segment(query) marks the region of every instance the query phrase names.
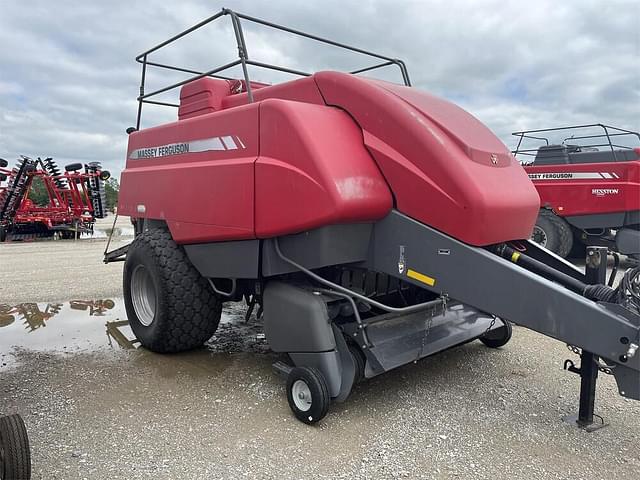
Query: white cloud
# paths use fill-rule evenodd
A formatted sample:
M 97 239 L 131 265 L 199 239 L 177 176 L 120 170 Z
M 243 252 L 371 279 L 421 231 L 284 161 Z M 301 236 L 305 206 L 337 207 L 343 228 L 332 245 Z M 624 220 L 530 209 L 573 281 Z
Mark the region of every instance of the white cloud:
M 562 2 L 543 0 L 532 2 L 488 0 L 451 1 L 333 0 L 314 2 L 242 0 L 225 4 L 239 11 L 407 61 L 414 86 L 455 101 L 488 125 L 511 147 L 510 131 L 567 124 L 602 122 L 640 131 L 640 70 L 638 66 L 640 58 L 640 3 L 634 0 Z M 115 171 L 124 165 L 126 142 L 125 128 L 134 124 L 140 67 L 132 58 L 142 51 L 210 15 L 224 5 L 218 1 L 164 2 L 159 0 L 95 2 L 32 0 L 24 2 L 0 2 L 0 129 L 0 155 L 6 158 L 20 154 L 54 156 L 62 162 L 100 160 Z M 357 67 L 359 60 L 330 48 L 320 49 L 305 41 L 297 41 L 245 26 L 249 52 L 256 60 L 277 61 L 302 70 Z M 166 53 L 165 60 L 203 69 L 234 58 L 233 34 L 225 20 L 225 29 L 210 28 Z M 180 77 L 165 74 L 150 79 L 150 88 Z M 175 113 L 149 110 L 147 119 L 166 119 Z M 263 80 L 276 77 L 257 71 L 254 78 Z

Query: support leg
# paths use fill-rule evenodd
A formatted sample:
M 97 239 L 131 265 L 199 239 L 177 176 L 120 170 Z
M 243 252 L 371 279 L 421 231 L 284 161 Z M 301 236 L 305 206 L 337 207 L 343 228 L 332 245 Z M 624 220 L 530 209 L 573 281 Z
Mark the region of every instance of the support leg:
M 598 373 L 597 361 L 599 360 L 597 355 L 587 351 L 582 351 L 580 368 L 569 368 L 569 370 L 580 375 L 581 379 L 578 416 L 574 415 L 564 417 L 563 420 L 569 423 L 575 424 L 586 431 L 591 432 L 607 425 L 601 417 L 599 422 L 594 422 L 594 412 L 596 388 Z M 589 284 L 606 284 L 607 252 L 607 247 L 590 247 L 587 249 L 586 266 L 586 277 Z

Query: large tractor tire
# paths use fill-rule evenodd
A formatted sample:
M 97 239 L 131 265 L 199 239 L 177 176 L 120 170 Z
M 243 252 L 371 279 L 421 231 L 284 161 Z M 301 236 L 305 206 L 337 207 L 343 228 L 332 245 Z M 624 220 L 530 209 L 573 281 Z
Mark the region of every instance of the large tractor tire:
M 169 232 L 163 229 L 154 229 L 143 232 L 135 238 L 128 251 L 124 268 L 124 296 L 126 310 L 131 328 L 138 339 L 145 348 L 158 353 L 174 353 L 201 347 L 215 332 L 221 316 L 222 303 L 209 284 L 192 265 L 181 247 L 174 242 Z
M 0 417 L 0 479 L 7 480 L 29 480 L 31 477 L 31 462 L 29 441 L 25 425 L 22 419 L 19 415 L 12 415 Z
M 545 248 L 553 252 L 562 258 L 566 258 L 573 246 L 573 233 L 571 228 L 565 220 L 554 214 L 551 210 L 545 209 L 541 209 L 532 234 L 531 239 Z

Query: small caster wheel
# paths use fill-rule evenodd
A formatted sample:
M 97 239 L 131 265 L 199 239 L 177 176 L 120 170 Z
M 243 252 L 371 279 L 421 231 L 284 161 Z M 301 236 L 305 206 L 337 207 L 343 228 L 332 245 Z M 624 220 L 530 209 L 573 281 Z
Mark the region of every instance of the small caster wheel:
M 491 331 L 480 337 L 480 341 L 486 346 L 490 348 L 498 348 L 503 346 L 508 343 L 512 336 L 512 327 L 510 322 L 498 319 L 504 325 Z
M 308 424 L 313 424 L 321 420 L 327 414 L 330 403 L 330 398 L 326 382 L 321 372 L 315 368 L 311 367 L 295 367 L 289 374 L 287 380 L 287 397 L 289 405 L 295 416 L 301 421 Z
M 366 362 L 363 354 L 359 348 L 353 344 L 348 344 L 348 348 L 354 360 L 355 366 L 356 367 L 355 372 L 354 384 L 360 382 L 365 379 L 365 374 L 364 376 Z
M 10 479 L 29 480 L 31 477 L 31 462 L 29 442 L 26 429 L 22 418 L 18 415 L 12 415 L 0 417 L 0 478 L 10 480 Z

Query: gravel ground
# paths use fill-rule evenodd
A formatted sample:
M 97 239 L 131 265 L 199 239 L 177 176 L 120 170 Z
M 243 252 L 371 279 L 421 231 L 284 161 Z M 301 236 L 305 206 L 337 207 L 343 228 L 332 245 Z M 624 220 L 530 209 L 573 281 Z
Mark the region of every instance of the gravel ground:
M 163 356 L 140 350 L 124 350 L 93 339 L 93 347 L 71 348 L 81 340 L 70 328 L 71 319 L 63 314 L 13 344 L 17 363 L 0 369 L 0 412 L 20 412 L 27 422 L 33 449 L 34 478 L 44 479 L 301 478 L 363 478 L 638 479 L 640 470 L 640 403 L 619 397 L 612 377 L 600 376 L 596 410 L 611 425 L 590 435 L 561 421 L 561 416 L 576 412 L 579 378 L 562 370 L 562 360 L 573 357 L 562 343 L 516 326 L 513 340 L 501 350 L 490 350 L 475 341 L 360 384 L 345 403 L 333 405 L 329 414 L 317 427 L 304 426 L 291 416 L 284 393 L 284 383 L 270 368 L 276 357 L 256 335 L 262 328 L 254 319 L 245 325 L 239 308 L 226 308 L 224 321 L 208 348 L 184 354 Z M 105 266 L 99 262 L 105 241 L 84 241 L 78 246 L 61 241 L 0 245 L 0 304 L 114 297 L 117 305 L 106 317 L 86 317 L 89 326 L 103 339 L 105 322 L 122 314 L 119 306 L 121 263 Z M 57 333 L 58 354 L 34 347 L 37 335 Z M 7 347 L 0 327 L 0 350 Z
M 95 227 L 97 238 L 74 241 L 64 240 L 47 240 L 27 242 L 9 242 L 0 244 L 0 303 L 11 304 L 35 301 L 46 302 L 70 299 L 75 297 L 94 298 L 121 296 L 122 274 L 122 263 L 114 263 L 106 265 L 102 263 L 106 242 L 105 233 L 112 228 L 113 218 L 109 217 L 98 221 Z M 132 237 L 124 236 L 114 236 L 110 246 L 110 250 L 130 242 Z M 128 218 L 119 217 L 117 228 L 125 229 L 129 227 Z

